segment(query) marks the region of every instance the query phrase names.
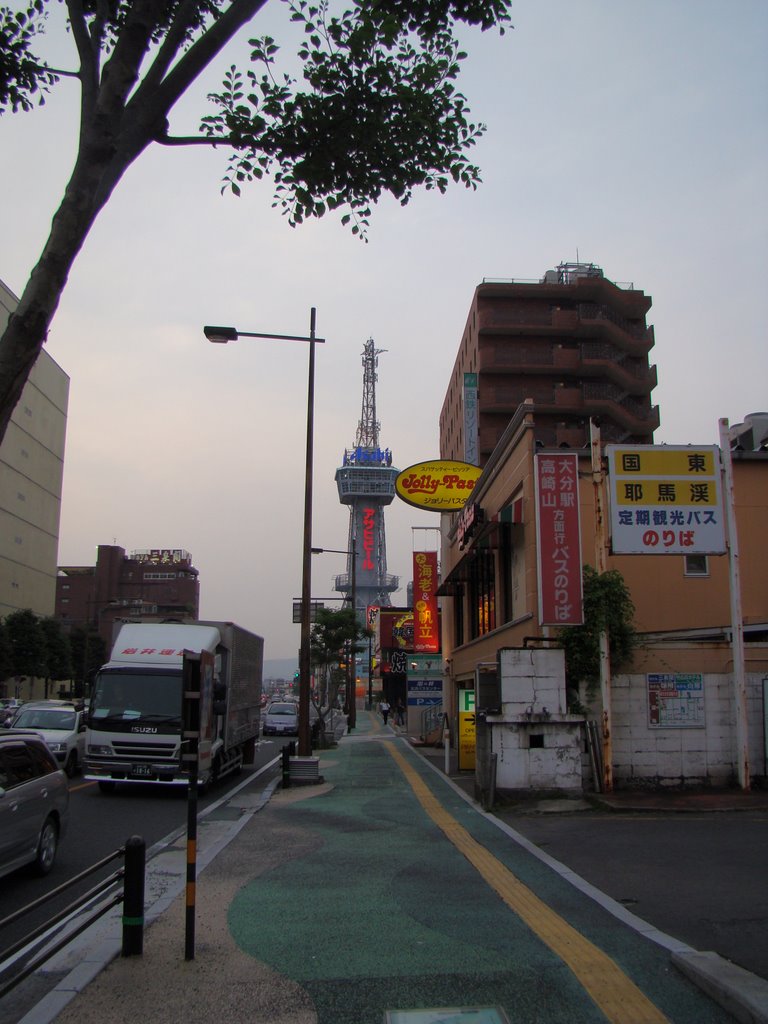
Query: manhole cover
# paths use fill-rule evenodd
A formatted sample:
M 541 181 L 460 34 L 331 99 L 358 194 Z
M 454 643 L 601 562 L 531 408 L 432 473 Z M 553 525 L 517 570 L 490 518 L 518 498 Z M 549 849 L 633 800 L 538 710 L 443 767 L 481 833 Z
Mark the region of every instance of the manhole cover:
M 439 1007 L 437 1008 L 387 1011 L 385 1015 L 385 1024 L 510 1024 L 509 1019 L 501 1007 Z

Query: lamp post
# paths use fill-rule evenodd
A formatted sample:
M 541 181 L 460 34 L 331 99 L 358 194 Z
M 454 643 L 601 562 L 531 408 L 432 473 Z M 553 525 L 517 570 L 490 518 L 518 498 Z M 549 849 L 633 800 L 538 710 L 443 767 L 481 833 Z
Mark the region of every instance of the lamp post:
M 355 643 L 354 638 L 351 642 L 351 647 L 347 680 L 347 698 L 348 732 L 356 726 L 356 706 Z M 344 554 L 351 557 L 351 605 L 353 613 L 355 626 L 357 625 L 356 604 L 356 556 L 354 538 L 352 549 L 333 549 L 318 547 L 311 548 L 312 554 L 333 553 Z
M 315 337 L 316 309 L 312 306 L 310 318 L 310 334 L 306 336 L 240 331 L 231 327 L 204 327 L 204 334 L 209 341 L 215 343 L 226 343 L 242 337 L 269 339 L 283 341 L 299 341 L 309 343 L 309 359 L 307 401 L 307 419 L 303 543 L 301 624 L 299 662 L 299 719 L 298 756 L 310 756 L 312 752 L 309 713 L 310 691 L 310 629 L 311 601 L 311 540 L 312 518 L 314 401 L 315 343 L 324 343 L 326 339 Z

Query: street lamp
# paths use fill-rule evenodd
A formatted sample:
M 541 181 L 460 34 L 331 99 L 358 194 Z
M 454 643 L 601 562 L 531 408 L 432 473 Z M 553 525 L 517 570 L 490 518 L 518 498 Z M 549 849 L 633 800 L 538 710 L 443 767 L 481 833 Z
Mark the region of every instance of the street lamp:
M 346 698 L 348 721 L 348 732 L 356 726 L 356 678 L 355 643 L 354 638 L 351 643 L 351 647 L 347 680 L 347 689 Z M 353 613 L 355 626 L 357 626 L 356 597 L 356 553 L 353 539 L 353 549 L 334 549 L 315 547 L 311 548 L 312 554 L 333 553 L 344 554 L 351 557 L 351 605 Z
M 310 334 L 306 336 L 240 331 L 231 327 L 204 326 L 204 334 L 211 343 L 225 343 L 242 337 L 309 342 L 309 359 L 308 382 L 304 512 L 301 623 L 299 660 L 299 715 L 298 756 L 310 756 L 312 752 L 309 714 L 310 692 L 311 543 L 312 519 L 314 402 L 315 343 L 324 343 L 326 339 L 315 336 L 316 309 L 312 306 L 310 318 Z

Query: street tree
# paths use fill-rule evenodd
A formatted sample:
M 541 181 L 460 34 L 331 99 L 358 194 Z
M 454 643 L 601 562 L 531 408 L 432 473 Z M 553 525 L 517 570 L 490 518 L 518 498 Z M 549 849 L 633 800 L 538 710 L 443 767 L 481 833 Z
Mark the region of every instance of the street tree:
M 325 731 L 325 722 L 328 712 L 337 706 L 339 692 L 350 671 L 354 682 L 355 653 L 363 648 L 358 646 L 359 642 L 368 638 L 368 631 L 360 625 L 352 608 L 334 610 L 318 608 L 317 617 L 310 634 L 310 661 L 316 672 L 318 684 L 312 698 L 318 717 L 318 741 L 321 745 Z
M 279 48 L 273 37 L 249 38 L 252 66 L 244 72 L 232 66 L 194 138 L 172 135 L 169 119 L 177 104 L 208 66 L 266 5 L 267 0 L 66 0 L 68 30 L 75 57 L 73 69 L 52 68 L 34 54 L 53 0 L 26 0 L 26 11 L 0 7 L 0 112 L 28 112 L 63 80 L 77 79 L 80 91 L 79 138 L 74 166 L 44 248 L 0 339 L 0 442 L 29 373 L 46 339 L 69 274 L 88 233 L 128 168 L 151 146 L 224 146 L 232 153 L 224 173 L 224 187 L 238 195 L 243 183 L 272 173 L 276 202 L 293 226 L 336 209 L 353 232 L 365 236 L 371 205 L 387 192 L 406 204 L 417 186 L 445 191 L 450 180 L 474 189 L 480 172 L 466 156 L 485 128 L 471 121 L 465 98 L 455 86 L 464 57 L 455 33 L 459 24 L 506 30 L 511 0 L 356 0 L 351 9 L 332 12 L 330 0 L 285 0 L 288 18 L 305 29 L 298 54 L 303 81 L 277 71 Z
M 69 637 L 74 688 L 74 694 L 78 697 L 87 697 L 90 693 L 91 686 L 98 670 L 107 661 L 107 646 L 99 633 L 92 627 L 76 627 L 71 630 Z
M 62 630 L 60 622 L 52 618 L 41 618 L 40 623 L 45 643 L 45 696 L 49 697 L 49 683 L 71 679 L 72 674 L 72 668 L 69 638 Z
M 33 678 L 44 676 L 46 663 L 46 645 L 45 636 L 38 617 L 29 609 L 23 609 L 10 613 L 5 619 L 4 624 L 10 655 L 10 676 Z
M 0 620 L 0 681 L 4 681 L 10 677 L 12 673 L 12 666 L 10 644 L 6 627 L 4 623 Z
M 566 686 L 569 706 L 572 711 L 583 711 L 579 696 L 583 685 L 589 698 L 594 697 L 600 681 L 600 636 L 603 631 L 607 632 L 611 668 L 616 671 L 630 662 L 637 643 L 637 635 L 634 625 L 634 607 L 629 590 L 621 573 L 615 569 L 599 574 L 592 566 L 584 565 L 582 570 L 584 625 L 561 628 L 557 634 L 565 652 Z

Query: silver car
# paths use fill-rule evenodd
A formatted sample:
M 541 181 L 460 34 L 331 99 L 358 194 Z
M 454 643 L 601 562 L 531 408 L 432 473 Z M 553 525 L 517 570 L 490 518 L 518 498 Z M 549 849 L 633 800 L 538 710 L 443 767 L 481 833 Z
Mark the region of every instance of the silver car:
M 269 705 L 263 718 L 262 732 L 264 736 L 271 735 L 298 735 L 298 707 L 294 702 L 274 702 Z
M 34 734 L 2 733 L 0 737 L 0 877 L 30 863 L 38 874 L 45 875 L 53 868 L 60 841 L 65 834 L 68 822 L 69 791 L 66 777 L 42 738 Z
M 50 699 L 42 701 L 25 703 L 14 716 L 10 728 L 14 730 L 34 730 L 42 737 L 68 776 L 72 777 L 81 769 L 85 753 L 86 723 L 83 707 L 66 701 Z

